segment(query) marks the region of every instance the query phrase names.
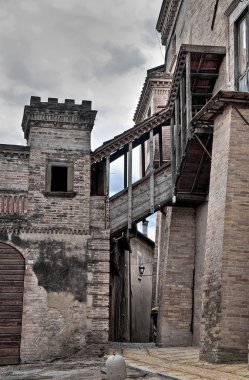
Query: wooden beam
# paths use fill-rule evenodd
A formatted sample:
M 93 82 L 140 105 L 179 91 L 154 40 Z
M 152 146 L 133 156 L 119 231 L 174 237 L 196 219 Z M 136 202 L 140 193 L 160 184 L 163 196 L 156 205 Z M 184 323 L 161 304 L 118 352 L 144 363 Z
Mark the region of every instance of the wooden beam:
M 159 132 L 159 136 L 158 140 L 159 144 L 159 166 L 162 166 L 163 164 L 163 148 L 162 133 L 162 127 L 161 127 Z
M 191 84 L 191 53 L 187 53 L 186 58 L 186 117 L 187 133 L 187 137 L 190 138 L 190 129 L 191 125 L 190 124 L 192 117 L 192 103 Z
M 128 187 L 127 186 L 127 152 L 125 152 L 124 157 L 124 188 Z
M 124 147 L 118 150 L 112 154 L 110 156 L 110 161 L 111 163 L 119 158 L 125 154 L 128 150 L 128 145 L 125 145 Z
M 131 229 L 132 227 L 132 142 L 130 142 L 129 145 L 128 164 L 128 229 Z
M 205 152 L 206 153 L 204 149 L 203 150 L 202 155 L 200 160 L 199 163 L 197 171 L 192 185 L 191 192 L 190 190 L 191 194 L 192 194 L 195 188 L 197 180 L 198 180 L 202 166 L 204 161 L 205 156 Z M 208 146 L 210 136 L 209 137 L 206 144 L 206 149 Z
M 180 152 L 180 134 L 179 115 L 179 99 L 180 98 L 176 97 L 175 102 L 175 132 L 176 130 L 175 137 L 176 155 L 176 171 L 178 171 L 180 166 L 181 159 Z
M 181 146 L 182 154 L 183 156 L 185 152 L 186 142 L 186 115 L 185 111 L 186 101 L 186 89 L 185 78 L 183 77 L 180 83 L 180 104 L 181 122 Z
M 144 177 L 145 175 L 145 144 L 146 143 L 142 142 L 141 147 L 141 177 Z
M 155 192 L 154 185 L 154 169 L 153 160 L 154 156 L 153 147 L 153 130 L 151 130 L 150 133 L 149 147 L 150 157 L 150 161 L 149 165 L 150 171 L 150 212 L 153 213 L 154 213 L 155 204 L 154 197 L 154 190 Z
M 217 78 L 219 75 L 219 73 L 207 72 L 200 72 L 196 73 L 191 73 L 191 77 L 194 78 Z
M 110 225 L 110 214 L 109 197 L 109 193 L 110 175 L 110 156 L 109 154 L 106 158 L 105 182 L 105 187 L 106 205 L 105 223 L 105 228 L 108 229 L 109 229 Z
M 171 121 L 171 168 L 172 186 L 172 194 L 174 195 L 175 182 L 176 176 L 176 164 L 175 149 L 174 132 L 174 119 L 172 116 Z

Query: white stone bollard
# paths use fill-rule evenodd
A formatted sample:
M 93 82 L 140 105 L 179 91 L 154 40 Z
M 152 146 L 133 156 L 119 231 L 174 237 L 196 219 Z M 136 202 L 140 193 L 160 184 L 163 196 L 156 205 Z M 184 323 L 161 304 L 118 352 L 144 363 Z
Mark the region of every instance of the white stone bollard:
M 127 376 L 126 365 L 125 361 L 123 357 L 119 355 L 113 355 L 109 357 L 106 362 L 106 366 L 107 380 L 122 380 L 126 379 Z

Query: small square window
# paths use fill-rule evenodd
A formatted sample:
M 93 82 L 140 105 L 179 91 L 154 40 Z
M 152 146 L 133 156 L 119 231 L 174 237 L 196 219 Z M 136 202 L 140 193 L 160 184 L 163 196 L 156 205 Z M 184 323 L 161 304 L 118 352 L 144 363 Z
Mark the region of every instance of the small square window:
M 46 175 L 46 187 L 45 191 L 46 195 L 54 194 L 55 195 L 68 193 L 66 194 L 73 194 L 73 182 L 74 178 L 73 163 L 54 162 L 50 162 L 47 164 Z
M 52 166 L 51 169 L 51 192 L 55 191 L 66 192 L 68 191 L 68 167 L 64 166 Z

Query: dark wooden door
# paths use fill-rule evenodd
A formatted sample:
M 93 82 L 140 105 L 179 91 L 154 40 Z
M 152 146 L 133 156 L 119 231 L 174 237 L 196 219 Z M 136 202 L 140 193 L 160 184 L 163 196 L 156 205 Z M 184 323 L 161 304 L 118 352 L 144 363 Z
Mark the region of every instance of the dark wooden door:
M 20 360 L 21 326 L 22 322 L 23 292 L 25 262 L 23 256 L 14 248 L 6 244 L 0 243 L 0 365 L 14 364 L 18 364 Z

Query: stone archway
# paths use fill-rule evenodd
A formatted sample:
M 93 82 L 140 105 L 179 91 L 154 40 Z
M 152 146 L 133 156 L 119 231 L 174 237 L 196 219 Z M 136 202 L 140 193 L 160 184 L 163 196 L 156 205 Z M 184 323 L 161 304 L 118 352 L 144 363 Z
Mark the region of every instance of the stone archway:
M 14 364 L 18 364 L 20 360 L 21 329 L 22 323 L 23 299 L 24 276 L 25 266 L 25 260 L 19 251 L 11 246 L 4 243 L 0 243 L 0 365 Z

